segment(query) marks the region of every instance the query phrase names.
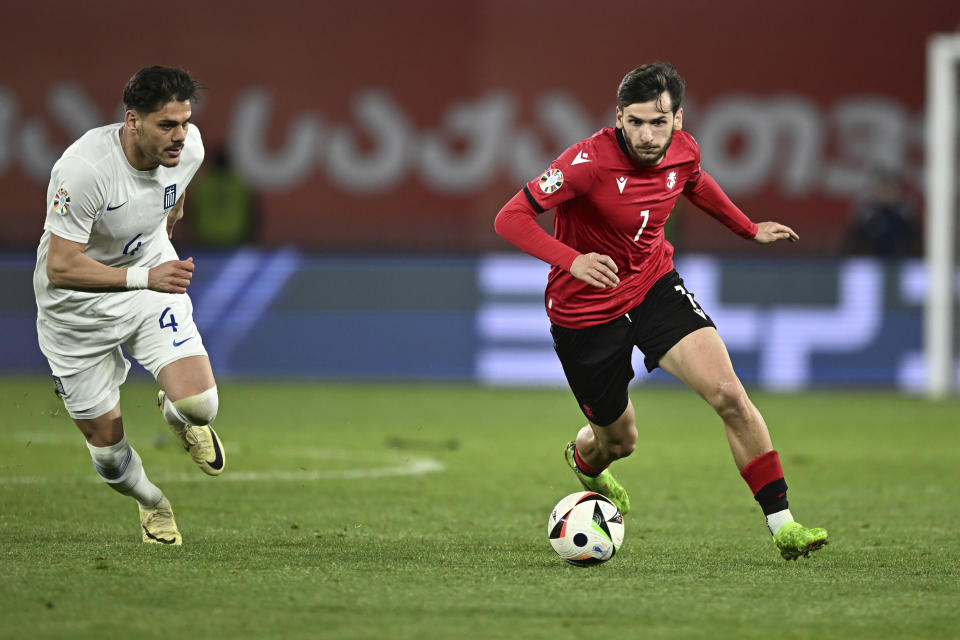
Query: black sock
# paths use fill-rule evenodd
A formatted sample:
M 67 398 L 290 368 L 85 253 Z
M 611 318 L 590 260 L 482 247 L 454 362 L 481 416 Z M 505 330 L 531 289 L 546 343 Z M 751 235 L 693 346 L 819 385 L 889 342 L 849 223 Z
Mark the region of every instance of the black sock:
M 788 501 L 786 495 L 787 489 L 787 485 L 784 478 L 780 478 L 765 485 L 754 495 L 755 499 L 759 504 L 765 516 L 774 513 L 788 509 Z

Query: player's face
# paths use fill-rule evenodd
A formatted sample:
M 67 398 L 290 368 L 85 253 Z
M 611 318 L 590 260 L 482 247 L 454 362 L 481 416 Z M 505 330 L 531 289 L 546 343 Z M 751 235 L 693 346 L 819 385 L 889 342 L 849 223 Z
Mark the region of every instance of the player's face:
M 132 111 L 127 111 L 127 127 L 134 126 L 133 137 L 137 162 L 133 165 L 139 170 L 149 170 L 158 166 L 173 167 L 178 165 L 192 113 L 190 101 L 170 101 L 158 110 L 145 115 Z
M 671 143 L 674 131 L 682 128 L 682 109 L 678 109 L 676 115 L 672 111 L 672 102 L 669 93 L 664 92 L 658 100 L 641 103 L 634 103 L 623 108 L 617 107 L 617 127 L 621 129 L 629 151 L 635 162 L 642 166 L 653 166 L 660 163 Z

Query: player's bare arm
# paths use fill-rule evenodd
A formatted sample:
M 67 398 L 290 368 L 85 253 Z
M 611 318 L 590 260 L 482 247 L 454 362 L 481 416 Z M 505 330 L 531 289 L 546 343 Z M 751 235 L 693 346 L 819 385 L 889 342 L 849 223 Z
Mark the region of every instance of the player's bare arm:
M 166 229 L 168 238 L 172 239 L 173 230 L 178 221 L 183 217 L 183 212 L 185 193 L 180 196 L 175 205 L 167 215 L 167 222 Z
M 51 233 L 47 259 L 47 277 L 54 286 L 61 288 L 85 291 L 127 291 L 127 268 L 107 266 L 87 256 L 85 252 L 85 244 L 68 240 Z M 194 266 L 192 257 L 185 260 L 174 260 L 163 263 L 149 270 L 147 288 L 157 291 L 172 293 L 185 293 L 190 283 Z
M 580 254 L 572 263 L 570 269 L 571 275 L 597 288 L 613 288 L 620 282 L 617 275 L 618 269 L 613 259 L 608 256 L 595 253 Z
M 776 222 L 760 222 L 758 226 L 757 234 L 752 239 L 759 244 L 769 244 L 781 240 L 788 240 L 791 242 L 797 242 L 799 238 L 798 234 L 791 228 Z

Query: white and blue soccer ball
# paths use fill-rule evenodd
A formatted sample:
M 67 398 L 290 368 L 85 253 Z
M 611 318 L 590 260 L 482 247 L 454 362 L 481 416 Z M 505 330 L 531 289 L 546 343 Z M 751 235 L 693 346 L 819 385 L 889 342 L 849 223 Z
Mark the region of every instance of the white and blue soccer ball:
M 624 536 L 624 527 L 623 518 L 618 509 L 609 499 L 595 492 L 583 491 L 566 496 L 553 509 L 547 522 L 547 532 L 550 543 L 556 553 L 567 562 L 579 566 L 589 566 L 609 561 L 616 553 L 622 544 Z

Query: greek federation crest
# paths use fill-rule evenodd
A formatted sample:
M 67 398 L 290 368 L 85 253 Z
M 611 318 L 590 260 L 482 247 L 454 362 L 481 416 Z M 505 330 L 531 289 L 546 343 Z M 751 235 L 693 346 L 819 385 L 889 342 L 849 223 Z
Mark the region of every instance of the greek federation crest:
M 177 188 L 176 184 L 165 187 L 164 194 L 164 201 L 163 206 L 164 210 L 168 209 L 172 207 L 176 204 L 177 198 L 177 193 L 176 195 Z
M 66 215 L 70 209 L 70 196 L 68 192 L 64 187 L 60 187 L 54 196 L 53 205 L 54 211 L 61 215 Z
M 539 180 L 539 188 L 545 193 L 552 193 L 559 189 L 563 183 L 563 174 L 559 169 L 551 168 L 545 171 L 541 176 Z
M 667 177 L 666 182 L 666 186 L 667 190 L 671 190 L 675 187 L 677 179 L 677 171 L 670 171 Z

